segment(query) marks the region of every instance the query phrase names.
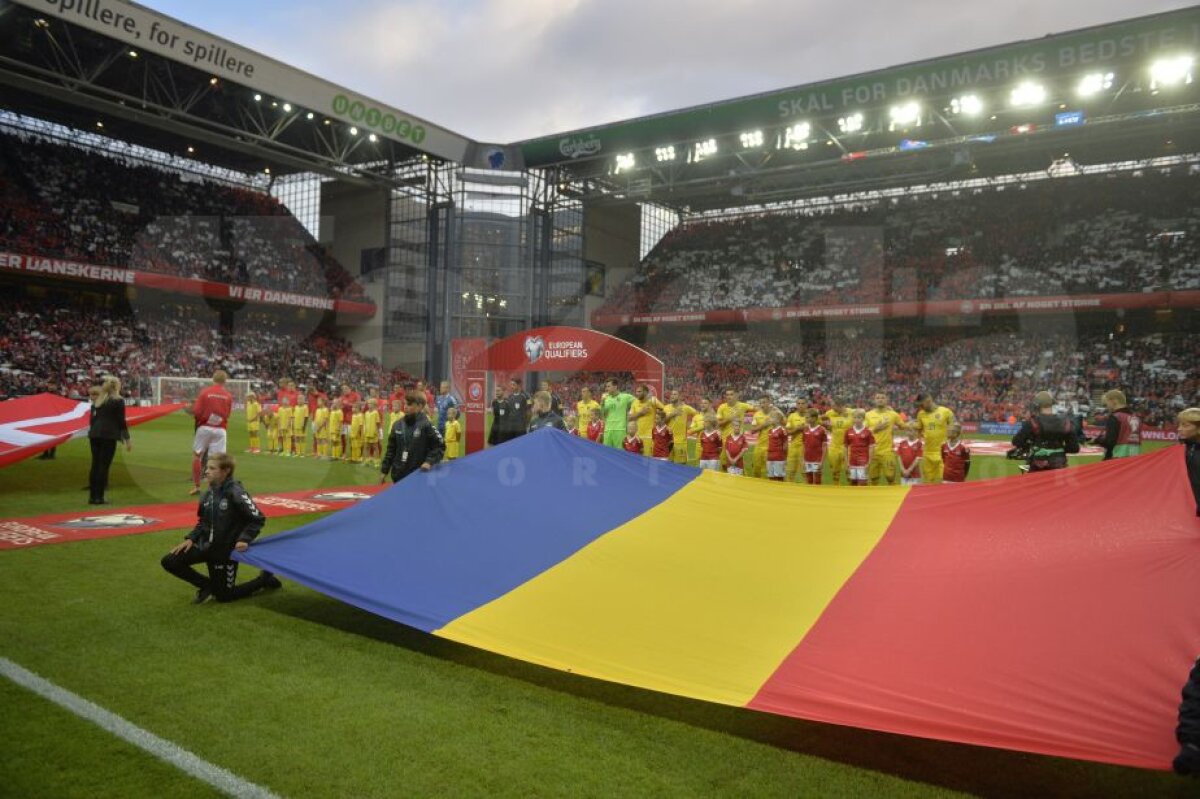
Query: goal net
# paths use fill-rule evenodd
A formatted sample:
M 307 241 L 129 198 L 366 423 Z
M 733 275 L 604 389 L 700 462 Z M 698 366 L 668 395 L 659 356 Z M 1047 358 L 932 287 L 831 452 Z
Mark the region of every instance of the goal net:
M 154 405 L 179 402 L 191 404 L 202 389 L 212 384 L 211 377 L 193 377 L 157 376 L 152 378 Z M 251 381 L 246 379 L 228 379 L 223 386 L 233 395 L 234 406 L 240 408 L 244 407 L 247 392 L 251 391 Z

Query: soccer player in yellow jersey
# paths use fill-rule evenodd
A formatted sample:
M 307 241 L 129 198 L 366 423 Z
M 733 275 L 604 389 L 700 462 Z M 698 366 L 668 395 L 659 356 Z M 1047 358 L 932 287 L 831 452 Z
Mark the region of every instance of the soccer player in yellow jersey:
M 355 404 L 351 418 L 349 439 L 350 447 L 350 461 L 354 463 L 361 463 L 363 458 L 365 404 L 360 401 Z
M 722 469 L 727 466 L 727 458 L 724 447 L 724 442 L 732 432 L 732 422 L 734 418 L 744 419 L 745 414 L 753 410 L 753 405 L 741 401 L 737 391 L 731 388 L 725 390 L 724 401 L 717 409 L 716 415 L 718 426 L 722 441 L 721 453 L 720 453 Z
M 457 407 L 452 406 L 447 409 L 444 438 L 445 452 L 445 460 L 450 461 L 461 457 L 462 435 L 461 423 L 458 418 L 458 411 Z
M 325 397 L 319 397 L 313 419 L 313 427 L 314 445 L 317 457 L 324 459 L 329 457 L 329 420 L 330 414 Z
M 302 392 L 298 397 L 296 404 L 292 411 L 292 445 L 293 453 L 298 457 L 304 457 L 306 450 L 306 440 L 309 423 L 309 415 L 306 396 Z
M 248 442 L 248 453 L 259 453 L 261 444 L 260 437 L 260 427 L 261 407 L 254 392 L 247 392 L 245 408 L 247 424 Z
M 279 438 L 279 429 L 277 415 L 277 408 L 273 411 L 271 406 L 265 406 L 260 415 L 261 424 L 265 427 L 267 435 L 267 445 L 269 454 L 277 454 L 280 445 Z
M 385 440 L 390 435 L 395 426 L 396 422 L 404 417 L 404 401 L 400 399 L 394 399 L 391 404 L 391 408 L 388 415 L 387 426 L 383 432 Z
M 644 455 L 651 456 L 653 449 L 652 433 L 655 419 L 655 412 L 663 407 L 661 402 L 651 393 L 649 386 L 642 384 L 635 389 L 635 398 L 629 409 L 629 417 L 631 421 L 635 421 L 637 426 L 637 435 L 642 441 Z
M 785 428 L 789 436 L 788 450 L 785 471 L 785 482 L 793 482 L 801 472 L 803 460 L 803 438 L 802 434 L 806 421 L 808 409 L 807 399 L 801 398 L 795 402 L 795 409 L 786 417 Z
M 376 458 L 381 462 L 382 455 L 380 451 L 380 434 L 381 419 L 376 403 L 369 402 L 363 415 L 364 460 L 367 465 L 380 465 L 376 462 Z
M 678 389 L 671 389 L 668 394 L 668 403 L 663 406 L 664 415 L 668 427 L 671 431 L 673 438 L 673 445 L 671 458 L 672 462 L 684 464 L 688 462 L 688 423 L 692 418 L 697 416 L 697 411 L 682 401 Z
M 772 415 L 775 410 L 769 397 L 764 396 L 760 398 L 758 407 L 754 412 L 750 429 L 757 437 L 754 449 L 749 460 L 745 465 L 745 476 L 765 478 L 768 446 L 768 433 L 774 425 Z
M 831 401 L 832 407 L 825 415 L 825 424 L 830 432 L 830 438 L 827 455 L 827 459 L 833 484 L 839 485 L 846 474 L 846 454 L 844 441 L 846 430 L 852 426 L 852 420 L 851 411 L 840 397 L 833 397 Z
M 286 457 L 292 455 L 292 422 L 293 410 L 289 396 L 285 396 L 280 399 L 280 407 L 277 415 L 279 427 L 280 443 L 280 454 Z
M 343 424 L 343 412 L 341 402 L 336 399 L 329 413 L 328 422 L 328 429 L 330 449 L 329 454 L 330 458 L 335 460 L 342 459 L 344 455 L 341 431 Z
M 601 411 L 601 405 L 593 399 L 591 389 L 585 386 L 581 390 L 581 398 L 576 404 L 576 409 L 578 432 L 579 437 L 586 439 L 588 423 L 594 418 L 598 418 Z
M 712 408 L 711 400 L 703 397 L 700 402 L 700 410 L 693 416 L 687 431 L 689 440 L 688 445 L 688 464 L 697 465 L 699 460 L 699 439 L 705 429 L 705 418 L 711 414 L 715 418 L 715 413 Z M 695 449 L 695 458 L 691 457 Z M 693 448 L 693 439 L 695 439 Z
M 946 407 L 937 405 L 932 396 L 927 393 L 920 393 L 917 398 L 918 409 L 917 416 L 917 424 L 924 443 L 924 447 L 921 468 L 923 483 L 942 483 L 944 468 L 941 449 L 946 440 L 948 426 L 956 421 L 953 412 Z
M 865 415 L 865 426 L 872 431 L 875 441 L 873 454 L 868 464 L 868 480 L 871 485 L 879 485 L 882 478 L 888 485 L 895 485 L 897 477 L 897 461 L 894 449 L 894 431 L 902 425 L 901 415 L 889 405 L 887 393 L 877 392 L 873 399 L 874 405 Z

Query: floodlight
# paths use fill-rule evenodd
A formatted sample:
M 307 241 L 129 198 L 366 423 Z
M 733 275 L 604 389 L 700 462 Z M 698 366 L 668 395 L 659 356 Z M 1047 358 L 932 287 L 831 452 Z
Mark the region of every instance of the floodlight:
M 285 102 L 282 107 L 285 112 L 290 112 L 292 111 L 292 107 L 290 103 Z
M 254 100 L 259 103 L 262 99 L 262 95 L 256 93 L 254 96 Z
M 809 148 L 808 139 L 811 134 L 811 124 L 807 122 L 799 122 L 785 129 L 783 137 L 782 147 L 797 150 L 803 150 Z
M 370 133 L 368 138 L 371 143 L 377 142 L 377 137 L 374 133 Z
M 860 131 L 863 126 L 863 116 L 861 112 L 857 112 L 838 119 L 838 124 L 839 130 L 843 133 L 852 133 Z
M 750 149 L 763 146 L 764 136 L 762 130 L 755 130 L 741 133 L 739 137 L 741 145 L 743 149 Z
M 1183 84 L 1192 83 L 1192 72 L 1193 58 L 1189 56 L 1177 56 L 1157 60 L 1150 66 L 1151 84 L 1151 90 Z
M 1110 72 L 1104 73 L 1096 72 L 1085 75 L 1081 80 L 1077 88 L 1077 94 L 1081 97 L 1088 97 L 1111 88 L 1114 80 L 1114 73 Z
M 187 152 L 192 155 L 195 151 L 195 150 L 194 146 L 189 145 L 187 148 Z
M 1010 98 L 1011 105 L 1018 107 L 1036 106 L 1046 102 L 1047 94 L 1045 87 L 1039 84 L 1031 82 L 1022 82 L 1011 91 Z
M 132 49 L 128 51 L 128 53 L 129 57 L 135 59 L 139 57 L 139 53 L 135 50 Z
M 700 161 L 707 157 L 717 153 L 717 143 L 715 139 L 709 139 L 695 144 L 693 152 L 693 161 Z
M 615 167 L 614 174 L 619 174 L 633 169 L 636 165 L 636 157 L 632 152 L 616 154 L 615 161 Z
M 892 129 L 909 127 L 915 125 L 919 125 L 920 117 L 920 105 L 915 100 L 895 106 L 892 106 L 889 112 L 890 120 Z
M 675 160 L 676 156 L 676 151 L 673 145 L 668 145 L 668 146 L 656 148 L 655 152 L 656 160 L 659 162 L 666 162 Z
M 351 126 L 349 129 L 349 133 L 353 136 L 357 136 L 359 132 L 358 128 L 355 126 Z
M 310 111 L 306 115 L 306 119 L 311 120 L 314 118 L 314 113 Z
M 215 86 L 218 84 L 219 80 L 216 76 L 212 76 L 209 81 L 210 85 Z

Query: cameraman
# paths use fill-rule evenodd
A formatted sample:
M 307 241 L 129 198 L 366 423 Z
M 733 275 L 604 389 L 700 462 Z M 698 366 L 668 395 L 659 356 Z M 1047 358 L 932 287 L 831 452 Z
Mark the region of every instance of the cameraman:
M 1067 468 L 1067 454 L 1079 453 L 1080 447 L 1077 433 L 1071 420 L 1064 414 L 1053 413 L 1054 398 L 1049 391 L 1041 391 L 1036 395 L 1030 417 L 1024 421 L 1012 440 L 1015 450 L 1028 452 L 1029 473 Z

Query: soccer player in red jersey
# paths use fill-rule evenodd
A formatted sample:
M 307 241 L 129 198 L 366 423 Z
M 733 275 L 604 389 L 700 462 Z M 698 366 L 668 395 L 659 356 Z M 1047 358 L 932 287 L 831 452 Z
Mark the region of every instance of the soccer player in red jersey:
M 653 457 L 658 460 L 666 461 L 670 460 L 674 445 L 674 433 L 667 424 L 664 410 L 660 408 L 655 412 L 655 425 L 652 431 L 652 437 Z
M 769 415 L 772 425 L 768 431 L 764 431 L 767 437 L 766 464 L 766 476 L 772 481 L 784 481 L 786 474 L 786 466 L 788 453 L 789 437 L 788 431 L 784 424 L 784 415 L 777 409 L 772 411 Z
M 910 422 L 904 427 L 905 436 L 899 443 L 896 450 L 901 469 L 901 485 L 915 485 L 921 482 L 920 464 L 923 457 L 923 443 L 918 436 L 918 428 L 916 422 Z
M 744 456 L 748 447 L 746 437 L 742 431 L 742 417 L 733 417 L 730 422 L 730 431 L 723 445 L 726 458 L 726 470 L 729 474 L 744 475 Z
M 704 416 L 704 428 L 699 437 L 700 450 L 699 467 L 702 469 L 720 471 L 720 458 L 722 446 L 721 434 L 717 427 L 716 414 L 710 411 Z
M 622 443 L 622 448 L 627 452 L 642 455 L 644 454 L 644 447 L 641 439 L 637 434 L 637 427 L 636 422 L 628 422 L 627 434 Z
M 194 495 L 200 493 L 200 481 L 203 462 L 209 454 L 223 453 L 227 452 L 227 423 L 232 411 L 233 399 L 231 394 L 223 387 L 229 375 L 223 370 L 217 370 L 213 376 L 213 384 L 202 390 L 197 397 L 192 409 L 196 427 L 192 450 L 193 454 L 192 477 L 193 487 L 189 494 Z
M 966 482 L 971 463 L 971 456 L 969 447 L 961 439 L 961 425 L 954 423 L 949 426 L 947 431 L 948 439 L 942 446 L 942 452 L 944 467 L 943 482 Z
M 822 471 L 827 452 L 829 441 L 829 432 L 820 422 L 820 411 L 816 408 L 809 408 L 806 413 L 806 424 L 800 433 L 803 443 L 803 455 L 805 482 L 810 485 L 820 485 L 822 481 Z
M 851 413 L 852 427 L 845 432 L 845 444 L 847 449 L 849 478 L 850 486 L 864 486 L 868 485 L 867 469 L 874 450 L 875 443 L 874 434 L 865 426 L 865 412 L 861 409 L 856 409 Z

